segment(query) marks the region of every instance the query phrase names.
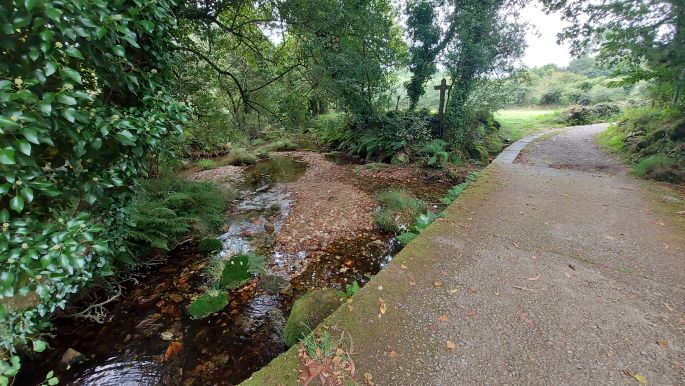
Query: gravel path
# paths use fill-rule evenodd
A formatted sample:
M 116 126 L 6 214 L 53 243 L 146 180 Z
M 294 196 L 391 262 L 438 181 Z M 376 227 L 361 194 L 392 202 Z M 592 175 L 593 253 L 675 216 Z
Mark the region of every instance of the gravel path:
M 353 298 L 353 302 L 339 309 L 326 322 L 331 333 L 348 332 L 354 343 L 353 357 L 358 380 L 370 379 L 377 385 L 521 384 L 638 385 L 643 381 L 655 385 L 685 385 L 685 217 L 675 213 L 685 209 L 682 197 L 674 190 L 627 176 L 622 166 L 596 148 L 591 137 L 606 126 L 594 125 L 573 128 L 549 139 L 533 142 L 526 150 L 523 163 L 497 162 L 447 210 L 445 218 L 431 226 Z M 248 380 L 247 384 L 294 384 L 300 364 L 293 349 Z M 379 305 L 388 307 L 384 314 L 379 313 Z

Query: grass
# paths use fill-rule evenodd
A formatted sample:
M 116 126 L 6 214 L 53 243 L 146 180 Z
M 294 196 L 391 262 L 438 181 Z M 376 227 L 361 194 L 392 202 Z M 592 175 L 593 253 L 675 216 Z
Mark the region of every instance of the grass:
M 198 160 L 197 165 L 201 170 L 205 170 L 214 169 L 218 167 L 219 167 L 219 165 L 216 161 L 208 159 L 203 159 L 199 161 Z
M 377 198 L 382 208 L 374 213 L 374 223 L 377 228 L 390 233 L 400 233 L 407 230 L 408 226 L 413 222 L 414 218 L 426 209 L 426 204 L 422 200 L 418 199 L 405 190 L 388 190 L 378 194 Z
M 502 127 L 499 133 L 504 137 L 513 141 L 517 140 L 546 128 L 559 126 L 559 117 L 560 109 L 547 110 L 543 109 L 508 109 L 495 112 L 495 119 L 501 123 Z

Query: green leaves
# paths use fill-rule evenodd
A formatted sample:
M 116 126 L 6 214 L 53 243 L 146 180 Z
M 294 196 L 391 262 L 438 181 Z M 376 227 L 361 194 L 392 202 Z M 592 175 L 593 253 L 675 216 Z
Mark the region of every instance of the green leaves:
M 112 47 L 112 51 L 116 54 L 115 55 L 122 57 L 125 57 L 125 51 L 124 47 L 120 45 L 115 45 L 117 46 Z
M 0 149 L 0 164 L 10 165 L 14 165 L 16 163 L 15 160 L 15 151 L 16 150 L 11 147 L 7 147 Z
M 60 74 L 64 77 L 68 79 L 70 79 L 79 84 L 82 84 L 82 81 L 81 76 L 78 71 L 72 69 L 68 67 L 65 67 L 60 69 Z
M 24 200 L 23 198 L 19 196 L 14 196 L 10 201 L 10 208 L 15 211 L 19 213 L 24 209 Z

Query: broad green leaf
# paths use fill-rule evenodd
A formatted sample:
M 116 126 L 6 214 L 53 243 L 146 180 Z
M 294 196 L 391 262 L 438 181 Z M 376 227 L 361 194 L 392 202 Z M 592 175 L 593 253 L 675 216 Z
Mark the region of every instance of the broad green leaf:
M 57 67 L 56 63 L 49 61 L 47 62 L 46 63 L 44 68 L 45 74 L 45 75 L 49 77 L 50 75 L 54 74 L 57 68 Z
M 113 51 L 117 56 L 124 57 L 125 55 L 125 51 L 124 47 L 120 45 L 117 45 L 113 47 Z
M 7 127 L 18 127 L 19 125 L 18 123 L 10 119 L 3 116 L 0 116 L 0 128 Z
M 14 196 L 10 201 L 10 208 L 15 211 L 20 213 L 23 210 L 24 206 L 24 200 L 23 198 L 19 196 Z
M 0 91 L 3 91 L 10 90 L 12 86 L 11 87 L 12 83 L 8 80 L 0 80 Z
M 32 189 L 28 187 L 24 187 L 26 188 L 22 189 L 21 194 L 26 200 L 28 203 L 32 202 L 34 197 L 34 193 Z
M 50 6 L 46 6 L 44 9 L 45 15 L 52 19 L 56 21 L 59 21 L 60 17 L 62 13 L 63 12 L 58 9 Z
M 51 113 L 52 109 L 51 103 L 47 102 L 39 102 L 38 106 L 40 110 L 44 115 L 48 115 L 48 117 Z
M 47 344 L 45 341 L 39 340 L 33 340 L 33 351 L 38 353 L 42 352 L 47 348 Z
M 72 108 L 68 108 L 64 110 L 62 114 L 66 120 L 67 119 L 69 122 L 73 123 L 75 122 L 75 118 L 76 110 Z
M 74 97 L 67 95 L 59 95 L 58 98 L 57 98 L 60 103 L 67 105 L 76 105 L 77 103 L 76 99 Z
M 11 185 L 6 183 L 7 184 L 0 184 L 0 195 L 3 195 L 10 191 Z
M 67 48 L 65 52 L 67 53 L 67 55 L 81 59 L 85 59 L 84 58 L 80 51 L 75 47 L 71 46 L 72 47 Z
M 36 144 L 40 144 L 39 140 L 38 139 L 38 133 L 36 129 L 32 127 L 25 127 L 21 131 L 25 138 L 30 142 Z
M 19 150 L 19 151 L 28 156 L 32 155 L 31 154 L 31 146 L 28 141 L 24 140 L 18 140 L 16 143 Z
M 12 165 L 16 164 L 15 159 L 15 149 L 14 149 L 10 147 L 6 147 L 2 149 L 0 149 L 0 163 L 7 165 Z
M 82 83 L 81 75 L 75 70 L 68 67 L 65 67 L 60 70 L 61 75 L 63 76 L 73 80 L 74 81 L 80 84 Z

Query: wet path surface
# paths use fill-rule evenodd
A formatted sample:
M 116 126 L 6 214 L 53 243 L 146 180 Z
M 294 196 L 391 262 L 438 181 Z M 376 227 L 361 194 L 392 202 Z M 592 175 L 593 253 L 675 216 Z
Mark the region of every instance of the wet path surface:
M 659 385 L 685 385 L 685 220 L 675 212 L 685 210 L 685 201 L 675 190 L 627 176 L 620 164 L 597 149 L 591 138 L 605 126 L 594 125 L 572 128 L 558 136 L 538 141 L 527 147 L 522 163 L 496 162 L 446 211 L 444 220 L 436 222 L 397 255 L 384 271 L 352 298 L 354 308 L 341 307 L 327 321 L 330 334 L 347 334 L 354 343 L 356 378 L 362 383 L 371 375 L 376 385 L 533 384 L 634 385 L 643 382 Z M 301 365 L 293 349 L 256 374 L 245 385 L 294 385 Z M 379 315 L 379 298 L 387 311 Z

